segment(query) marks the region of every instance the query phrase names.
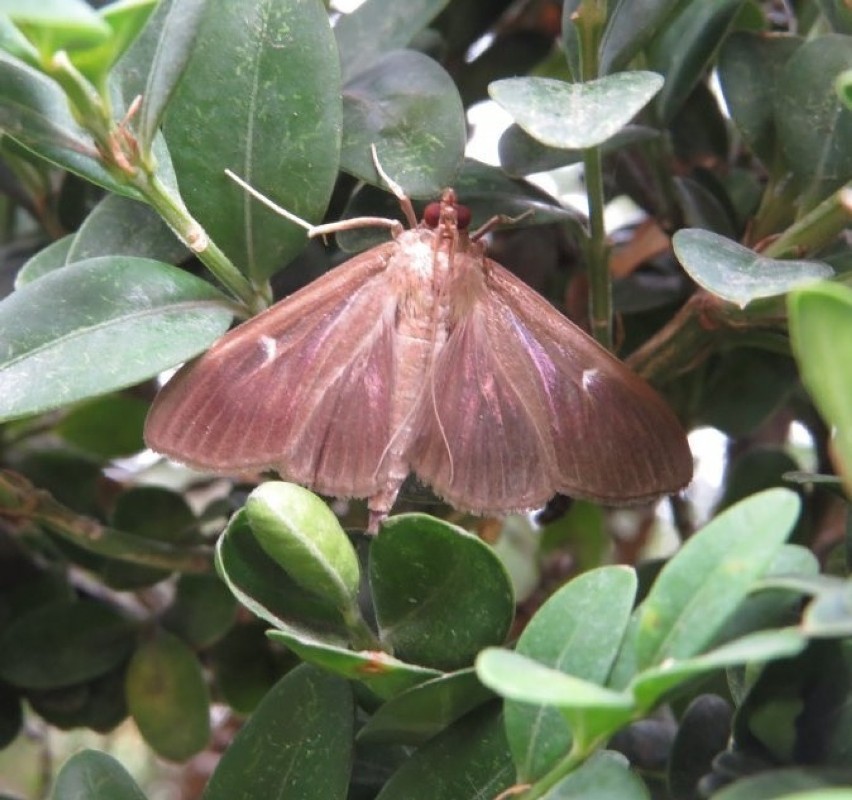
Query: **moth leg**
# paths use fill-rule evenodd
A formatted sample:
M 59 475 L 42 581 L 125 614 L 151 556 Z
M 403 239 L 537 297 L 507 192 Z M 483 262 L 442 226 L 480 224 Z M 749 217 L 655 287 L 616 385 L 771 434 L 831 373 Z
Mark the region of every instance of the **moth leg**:
M 478 228 L 470 234 L 470 241 L 476 241 L 483 237 L 483 236 L 497 227 L 503 225 L 515 224 L 528 217 L 533 215 L 534 211 L 530 209 L 515 217 L 511 217 L 507 215 L 503 214 L 494 215 Z
M 280 206 L 255 189 L 229 169 L 225 169 L 225 174 L 253 197 L 281 216 L 306 230 L 309 237 L 324 236 L 331 233 L 365 227 L 383 227 L 389 229 L 394 239 L 405 229 L 398 220 L 380 217 L 359 217 L 316 226 Z
M 405 216 L 409 224 L 409 228 L 416 228 L 418 224 L 418 220 L 413 208 L 411 201 L 401 186 L 387 174 L 379 162 L 376 145 L 371 143 L 371 151 L 374 164 L 379 175 L 398 200 Z

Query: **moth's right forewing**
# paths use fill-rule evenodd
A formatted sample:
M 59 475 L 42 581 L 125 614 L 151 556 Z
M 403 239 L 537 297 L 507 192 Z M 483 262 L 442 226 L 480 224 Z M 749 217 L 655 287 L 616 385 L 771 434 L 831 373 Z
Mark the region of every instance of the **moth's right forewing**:
M 388 289 L 383 269 L 395 245 L 390 242 L 359 255 L 226 335 L 199 359 L 184 366 L 156 397 L 146 423 L 145 440 L 152 449 L 197 469 L 223 473 L 273 469 L 286 478 L 337 496 L 368 496 L 382 485 L 376 470 L 389 439 L 388 410 L 392 391 L 395 299 Z

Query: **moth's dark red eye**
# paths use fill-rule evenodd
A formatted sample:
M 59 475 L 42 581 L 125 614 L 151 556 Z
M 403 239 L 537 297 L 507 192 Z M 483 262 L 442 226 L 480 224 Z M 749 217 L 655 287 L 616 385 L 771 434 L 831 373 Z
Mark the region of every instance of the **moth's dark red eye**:
M 438 226 L 440 220 L 441 204 L 438 202 L 430 202 L 425 208 L 423 214 L 423 220 L 428 227 L 435 228 Z
M 457 224 L 459 229 L 464 230 L 469 227 L 471 220 L 471 212 L 469 208 L 463 205 L 456 205 Z

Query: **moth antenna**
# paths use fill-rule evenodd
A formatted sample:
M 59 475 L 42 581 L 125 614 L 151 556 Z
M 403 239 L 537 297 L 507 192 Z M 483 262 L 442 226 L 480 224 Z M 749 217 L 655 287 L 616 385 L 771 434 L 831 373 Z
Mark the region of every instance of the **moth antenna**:
M 344 230 L 348 230 L 371 226 L 389 228 L 394 236 L 404 229 L 398 220 L 379 217 L 359 217 L 315 226 L 277 204 L 255 189 L 232 171 L 226 168 L 225 174 L 253 197 L 273 211 L 306 230 L 309 237 L 322 236 Z
M 506 225 L 515 224 L 528 217 L 534 214 L 533 209 L 529 209 L 518 216 L 513 217 L 503 214 L 494 215 L 478 228 L 470 234 L 470 240 L 476 241 L 492 230 L 501 225 Z
M 411 201 L 400 184 L 399 184 L 387 174 L 381 165 L 378 157 L 376 145 L 373 143 L 371 146 L 371 151 L 374 164 L 378 174 L 398 200 L 410 227 L 413 228 L 417 227 L 418 220 L 413 208 Z

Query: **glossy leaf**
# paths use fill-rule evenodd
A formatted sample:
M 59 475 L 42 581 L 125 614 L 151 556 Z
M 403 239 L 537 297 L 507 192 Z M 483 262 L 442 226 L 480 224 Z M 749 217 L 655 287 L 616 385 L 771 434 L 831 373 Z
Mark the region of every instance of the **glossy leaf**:
M 443 68 L 430 58 L 414 51 L 402 50 L 388 53 L 345 85 L 343 96 L 343 141 L 340 166 L 352 175 L 376 184 L 382 184 L 372 159 L 371 146 L 375 144 L 381 166 L 412 197 L 432 197 L 448 185 L 452 185 L 462 160 L 466 136 L 464 112 L 455 84 Z
M 149 152 L 163 115 L 193 52 L 193 46 L 204 14 L 208 5 L 207 0 L 172 0 L 163 11 L 164 16 L 158 25 L 160 36 L 146 77 L 137 127 L 140 150 L 144 155 Z
M 277 797 L 292 800 L 344 800 L 347 795 L 352 754 L 354 706 L 351 690 L 346 681 L 308 666 L 301 666 L 286 675 L 267 695 L 235 737 L 219 762 L 203 794 L 203 800 L 254 800 Z
M 37 155 L 112 191 L 134 197 L 138 194 L 128 183 L 111 175 L 102 164 L 92 137 L 76 123 L 69 110 L 66 96 L 57 84 L 42 74 L 11 57 L 0 52 L 0 128 L 18 143 Z
M 333 29 L 339 50 L 344 81 L 348 83 L 352 78 L 368 69 L 388 51 L 406 47 L 417 34 L 448 4 L 448 0 L 411 0 L 403 4 L 389 3 L 384 0 L 367 0 L 354 11 L 340 17 Z
M 420 745 L 446 727 L 492 697 L 492 693 L 479 682 L 473 669 L 466 669 L 431 679 L 401 693 L 384 703 L 369 719 L 360 730 L 357 738 L 359 742 L 412 745 Z
M 823 588 L 809 605 L 803 615 L 802 624 L 803 629 L 806 634 L 813 637 L 845 637 L 852 636 L 852 582 L 846 581 L 829 587 Z
M 52 800 L 145 800 L 145 795 L 122 765 L 112 756 L 103 752 L 86 749 L 76 753 L 64 763 L 57 776 L 51 796 Z
M 318 0 L 257 0 L 235 3 L 224 0 L 209 0 L 190 63 L 169 106 L 165 132 L 183 197 L 193 215 L 244 273 L 261 282 L 295 256 L 305 246 L 305 232 L 253 200 L 223 173 L 228 167 L 259 191 L 293 213 L 316 222 L 323 213 L 337 175 L 341 121 L 339 62 L 326 10 Z
M 101 43 L 111 35 L 110 28 L 84 0 L 43 0 L 38 3 L 16 2 L 12 0 L 5 0 L 0 7 L 0 11 L 8 15 L 46 58 L 59 50 L 71 50 L 83 48 Z
M 304 661 L 351 680 L 357 680 L 366 686 L 378 697 L 385 699 L 437 677 L 440 673 L 436 670 L 406 663 L 382 651 L 354 651 L 321 639 L 292 627 L 270 630 L 267 635 L 274 641 L 284 645 Z
M 514 771 L 503 731 L 502 720 L 491 706 L 464 717 L 420 748 L 397 770 L 377 796 L 375 800 L 478 800 L 495 797 L 514 783 Z
M 149 403 L 128 395 L 116 394 L 90 400 L 75 407 L 60 421 L 55 430 L 64 440 L 91 455 L 106 459 L 129 455 L 144 450 L 142 431 Z
M 516 645 L 516 652 L 564 673 L 603 685 L 618 652 L 632 609 L 636 591 L 636 576 L 632 569 L 621 567 L 603 567 L 578 576 L 549 598 L 528 623 Z M 507 735 L 521 781 L 528 782 L 541 777 L 570 749 L 571 733 L 564 719 L 555 708 L 507 701 L 505 709 Z
M 620 73 L 584 83 L 572 84 L 548 78 L 510 78 L 494 82 L 488 87 L 491 97 L 510 113 L 520 127 L 543 144 L 553 147 L 582 149 L 600 145 L 626 125 L 664 85 L 661 76 L 651 72 L 634 71 L 627 73 Z
M 606 74 L 614 72 L 626 66 L 652 38 L 678 6 L 678 0 L 633 0 L 633 2 L 620 2 L 615 5 L 606 22 L 599 48 L 600 72 Z
M 514 605 L 511 584 L 503 566 L 489 548 L 477 538 L 445 522 L 423 514 L 404 514 L 389 518 L 371 545 L 369 573 L 381 639 L 392 646 L 396 657 L 422 666 L 451 670 L 469 666 L 479 650 L 486 646 L 503 642 L 512 620 Z
M 84 261 L 52 273 L 20 289 L 0 303 L 0 328 L 7 332 L 0 355 L 0 418 L 10 419 L 44 411 L 139 382 L 202 351 L 228 328 L 232 315 L 222 295 L 209 284 L 175 268 L 151 260 L 127 257 L 104 257 Z
M 703 74 L 742 6 L 742 0 L 717 0 L 711 3 L 680 3 L 677 15 L 669 20 L 649 48 L 649 63 L 652 68 L 665 76 L 665 84 L 656 100 L 663 120 L 671 120 L 683 104 Z
M 184 761 L 199 752 L 206 746 L 210 736 L 209 713 L 209 697 L 199 661 L 193 653 L 178 637 L 159 631 L 154 637 L 142 643 L 130 661 L 126 678 L 126 690 L 129 709 L 143 738 L 156 753 L 165 758 L 176 761 Z
M 19 289 L 44 275 L 62 267 L 67 263 L 67 255 L 74 241 L 75 234 L 69 234 L 51 243 L 27 260 L 17 273 L 15 279 L 14 288 Z
M 123 255 L 154 259 L 165 263 L 176 264 L 188 258 L 188 251 L 162 219 L 152 208 L 140 202 L 116 195 L 108 195 L 90 212 L 76 234 L 67 254 L 66 260 L 68 264 L 95 257 Z
M 676 233 L 672 241 L 675 254 L 690 276 L 701 286 L 717 296 L 743 307 L 755 299 L 783 294 L 795 288 L 833 275 L 832 267 L 822 262 L 812 261 L 770 259 L 727 238 L 711 232 L 697 229 L 683 229 Z
M 790 36 L 769 36 L 741 31 L 736 31 L 726 38 L 718 56 L 718 74 L 726 105 L 737 128 L 750 147 L 765 164 L 771 164 L 777 145 L 775 110 L 776 94 L 785 91 L 785 84 L 779 83 L 781 73 L 787 61 L 801 44 L 803 40 Z
M 834 34 L 818 37 L 802 45 L 787 62 L 779 79 L 785 90 L 776 96 L 776 112 L 779 136 L 786 163 L 802 185 L 812 187 L 819 199 L 852 178 L 852 149 L 847 145 L 852 138 L 852 111 L 841 104 L 834 87 L 836 77 L 852 66 L 852 37 Z
M 755 495 L 725 510 L 685 543 L 679 552 L 664 567 L 638 611 L 636 637 L 633 648 L 640 669 L 663 664 L 668 658 L 683 659 L 700 653 L 766 570 L 791 531 L 799 515 L 800 503 L 798 496 L 787 489 L 771 489 Z
M 309 631 L 316 637 L 333 644 L 345 644 L 346 636 L 340 612 L 325 599 L 308 593 L 292 580 L 271 557 L 263 551 L 248 522 L 245 510 L 241 509 L 231 520 L 217 543 L 216 562 L 217 569 L 239 602 L 255 615 L 279 629 Z
M 32 610 L 20 616 L 4 630 L 0 639 L 0 678 L 13 685 L 29 689 L 47 689 L 75 684 L 104 674 L 126 659 L 134 645 L 135 625 L 106 605 L 90 601 L 58 601 Z
M 852 289 L 841 285 L 825 283 L 797 291 L 790 296 L 788 303 L 791 341 L 805 386 L 824 418 L 836 431 L 834 442 L 838 465 L 845 481 L 847 492 L 852 494 L 852 408 L 849 403 L 852 390 L 852 340 L 850 336 L 850 314 L 852 310 Z
M 557 783 L 545 796 L 549 800 L 610 800 L 616 798 L 620 800 L 650 800 L 651 796 L 644 782 L 630 767 L 628 760 L 622 754 L 609 751 L 600 751 Z
M 360 582 L 360 568 L 355 550 L 332 510 L 315 494 L 297 485 L 278 481 L 270 481 L 262 484 L 250 494 L 245 506 L 247 519 L 257 540 L 265 552 L 304 590 L 315 594 L 338 608 L 348 608 L 355 602 Z
M 183 574 L 177 583 L 174 601 L 165 611 L 161 619 L 162 625 L 195 648 L 207 648 L 222 638 L 232 626 L 236 618 L 237 606 L 235 599 L 222 580 L 215 575 L 197 575 Z

